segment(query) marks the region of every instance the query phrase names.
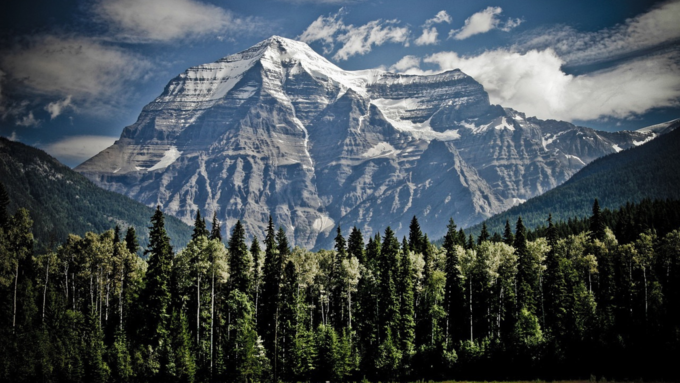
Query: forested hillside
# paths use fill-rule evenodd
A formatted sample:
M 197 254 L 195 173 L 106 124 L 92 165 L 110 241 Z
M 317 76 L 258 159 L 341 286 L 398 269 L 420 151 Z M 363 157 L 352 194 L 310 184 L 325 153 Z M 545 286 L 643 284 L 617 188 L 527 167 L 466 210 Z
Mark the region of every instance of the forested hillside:
M 570 218 L 582 218 L 588 216 L 594 199 L 598 198 L 603 208 L 615 209 L 629 202 L 639 202 L 645 199 L 680 199 L 680 133 L 680 129 L 676 129 L 680 121 L 676 121 L 667 128 L 673 130 L 643 145 L 597 159 L 589 164 L 562 185 L 555 188 L 522 204 L 490 218 L 484 222 L 490 232 L 502 232 L 506 221 L 515 222 L 520 215 L 528 228 L 533 228 L 546 224 L 546 216 L 552 212 L 554 219 L 566 221 Z M 469 229 L 475 233 L 480 233 L 481 223 Z
M 586 231 L 570 235 L 550 224 L 541 237 L 530 240 L 521 218 L 501 236 L 484 233 L 475 239 L 450 221 L 442 248 L 432 245 L 413 217 L 408 238 L 398 239 L 389 227 L 365 242 L 361 232 L 354 227 L 346 238 L 338 227 L 334 250 L 311 251 L 289 247 L 285 233 L 269 221 L 266 238 L 246 243 L 246 233 L 239 221 L 224 246 L 216 220 L 210 233 L 199 216 L 189 246 L 178 252 L 171 246 L 162 211 L 156 210 L 152 217 L 147 262 L 133 255 L 137 250 L 134 232 L 109 231 L 69 237 L 53 252 L 35 255 L 30 214 L 22 208 L 13 215 L 0 214 L 0 381 L 120 382 L 351 381 L 437 380 L 580 379 L 679 379 L 677 364 L 680 352 L 680 222 L 657 225 L 641 215 L 627 216 L 638 233 L 621 239 L 606 225 L 624 226 L 594 204 Z M 677 208 L 677 202 L 653 202 L 659 210 Z
M 38 249 L 55 245 L 65 240 L 69 233 L 84 235 L 87 231 L 102 232 L 118 225 L 124 228 L 132 225 L 140 236 L 140 242 L 145 246 L 148 242 L 148 219 L 154 210 L 120 194 L 101 189 L 81 175 L 72 170 L 41 150 L 0 137 L 0 179 L 10 198 L 9 210 L 14 211 L 20 207 L 29 209 L 34 225 L 33 230 Z M 167 217 L 167 228 L 175 246 L 185 246 L 190 238 L 191 228 L 174 217 Z

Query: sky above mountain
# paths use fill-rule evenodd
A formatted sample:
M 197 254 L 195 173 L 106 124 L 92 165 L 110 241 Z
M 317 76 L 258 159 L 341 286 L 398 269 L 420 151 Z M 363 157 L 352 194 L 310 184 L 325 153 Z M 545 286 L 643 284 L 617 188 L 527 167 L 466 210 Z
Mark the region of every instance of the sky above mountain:
M 307 42 L 313 49 L 342 68 L 349 70 L 376 68 L 404 73 L 427 74 L 458 68 L 481 82 L 493 102 L 545 119 L 559 119 L 602 130 L 635 129 L 680 117 L 680 1 L 584 0 L 555 1 L 533 0 L 465 1 L 257 0 L 210 1 L 206 0 L 26 0 L 3 5 L 0 14 L 0 135 L 45 149 L 67 165 L 74 166 L 113 143 L 124 127 L 135 121 L 142 107 L 161 93 L 168 81 L 191 66 L 209 62 L 245 49 L 274 34 Z

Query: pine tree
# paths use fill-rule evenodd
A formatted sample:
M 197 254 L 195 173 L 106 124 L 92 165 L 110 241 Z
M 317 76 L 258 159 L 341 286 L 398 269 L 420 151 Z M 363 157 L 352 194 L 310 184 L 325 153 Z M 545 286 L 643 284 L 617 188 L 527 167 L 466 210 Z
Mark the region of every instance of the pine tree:
M 508 245 L 513 246 L 514 242 L 514 235 L 513 235 L 511 227 L 509 223 L 509 220 L 506 220 L 503 238 L 503 242 L 507 244 Z
M 592 215 L 590 218 L 590 226 L 591 238 L 592 240 L 596 239 L 602 241 L 604 240 L 605 236 L 605 225 L 601 213 L 599 204 L 598 199 L 595 199 L 592 210 Z
M 380 266 L 380 294 L 379 299 L 380 327 L 381 339 L 385 339 L 386 335 L 387 329 L 391 328 L 397 331 L 400 327 L 400 315 L 401 309 L 399 302 L 396 279 L 398 278 L 400 249 L 400 245 L 391 228 L 389 226 L 385 231 L 385 237 L 381 247 Z M 396 339 L 400 339 L 397 334 Z
M 519 217 L 516 226 L 516 231 L 513 245 L 518 258 L 517 291 L 517 297 L 519 309 L 526 308 L 531 314 L 535 313 L 536 307 L 535 294 L 537 290 L 538 277 L 537 272 L 537 266 L 531 258 L 527 247 L 526 234 L 526 230 L 523 224 L 521 217 Z
M 399 260 L 399 269 L 397 275 L 397 294 L 401 297 L 400 306 L 400 327 L 399 325 L 401 345 L 399 346 L 404 358 L 407 359 L 414 354 L 415 348 L 414 288 L 412 266 L 411 260 L 409 254 L 409 245 L 404 236 L 403 243 L 403 250 Z
M 207 230 L 205 220 L 201 218 L 200 210 L 197 209 L 194 225 L 194 230 L 192 236 L 192 240 L 194 240 L 201 236 L 209 237 L 208 236 L 209 234 Z
M 251 271 L 252 265 L 252 259 L 245 242 L 245 231 L 239 219 L 235 225 L 229 242 L 230 285 L 232 289 L 237 289 L 243 293 L 250 294 L 252 285 Z
M 221 242 L 222 240 L 221 230 L 221 226 L 217 218 L 217 216 L 216 212 L 213 213 L 212 224 L 209 239 L 212 240 L 216 239 Z
M 127 230 L 125 240 L 127 249 L 131 254 L 136 255 L 140 248 L 135 230 L 133 226 L 129 226 Z
M 554 336 L 559 337 L 563 337 L 566 333 L 565 314 L 567 310 L 566 303 L 567 289 L 563 266 L 564 261 L 557 250 L 558 242 L 557 231 L 552 221 L 551 213 L 548 218 L 548 227 L 546 233 L 547 243 L 551 247 L 546 257 L 545 284 L 545 302 L 547 303 L 546 312 L 546 323 L 547 327 L 551 328 Z
M 446 267 L 445 272 L 446 276 L 445 299 L 444 303 L 446 314 L 445 337 L 445 343 L 448 344 L 450 340 L 453 341 L 457 340 L 461 328 L 463 323 L 461 314 L 463 311 L 462 281 L 459 270 L 460 266 L 455 246 L 459 246 L 458 241 L 458 236 L 456 230 L 456 225 L 451 217 L 447 226 L 447 232 L 444 238 L 443 248 L 446 252 Z
M 486 222 L 483 222 L 481 232 L 478 238 L 477 244 L 481 246 L 482 242 L 487 241 L 491 238 L 487 229 Z
M 3 184 L 0 181 L 0 228 L 5 228 L 9 222 L 10 216 L 7 210 L 10 203 L 9 196 Z
M 366 258 L 364 248 L 364 240 L 361 231 L 354 226 L 351 231 L 348 240 L 347 248 L 349 257 L 356 257 L 362 265 L 366 265 Z
M 258 319 L 259 309 L 258 311 L 260 297 L 263 274 L 263 258 L 258 240 L 256 236 L 254 236 L 250 247 L 250 253 L 253 260 L 253 269 L 252 292 L 254 307 L 255 311 L 254 312 L 256 324 Z
M 408 246 L 409 250 L 415 253 L 422 253 L 424 249 L 422 243 L 423 238 L 423 234 L 421 230 L 417 219 L 415 215 L 414 215 L 409 226 L 409 235 Z
M 145 335 L 147 340 L 152 345 L 156 345 L 167 336 L 168 331 L 169 307 L 171 302 L 170 281 L 173 254 L 171 245 L 164 226 L 164 215 L 158 206 L 151 220 L 152 224 L 149 236 L 149 247 L 145 252 L 148 256 L 148 267 L 145 277 L 144 289 L 140 297 L 144 310 L 144 319 L 143 324 L 146 330 Z

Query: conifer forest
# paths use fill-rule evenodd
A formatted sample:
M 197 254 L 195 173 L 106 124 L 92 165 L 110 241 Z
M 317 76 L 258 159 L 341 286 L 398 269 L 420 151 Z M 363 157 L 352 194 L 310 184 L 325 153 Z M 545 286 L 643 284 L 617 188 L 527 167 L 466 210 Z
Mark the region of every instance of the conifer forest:
M 503 233 L 489 233 L 484 226 L 476 239 L 449 220 L 447 234 L 438 246 L 421 229 L 413 216 L 408 237 L 398 238 L 389 227 L 367 239 L 358 228 L 336 228 L 335 248 L 314 252 L 290 246 L 285 232 L 270 217 L 266 238 L 251 238 L 238 221 L 230 233 L 223 233 L 216 217 L 210 224 L 197 212 L 192 239 L 184 249 L 172 249 L 160 208 L 150 219 L 149 247 L 140 250 L 134 227 L 75 236 L 47 250 L 35 250 L 30 212 L 22 208 L 10 215 L 5 193 L 0 214 L 0 380 L 8 382 L 226 382 L 373 381 L 555 379 L 678 379 L 679 372 L 668 369 L 680 360 L 680 226 L 674 214 L 675 201 L 655 201 L 658 213 L 654 216 L 601 211 L 596 200 L 584 231 L 570 231 L 546 218 L 546 227 L 531 234 L 520 220 L 507 224 Z

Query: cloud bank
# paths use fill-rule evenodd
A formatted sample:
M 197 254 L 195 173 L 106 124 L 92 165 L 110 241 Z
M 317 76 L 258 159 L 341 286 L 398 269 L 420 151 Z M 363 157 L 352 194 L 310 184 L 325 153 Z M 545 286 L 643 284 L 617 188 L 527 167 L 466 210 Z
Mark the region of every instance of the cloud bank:
M 92 10 L 102 21 L 110 26 L 116 39 L 132 42 L 167 42 L 179 39 L 226 33 L 241 33 L 255 28 L 255 20 L 236 17 L 232 12 L 216 6 L 192 0 L 109 0 L 96 2 Z

